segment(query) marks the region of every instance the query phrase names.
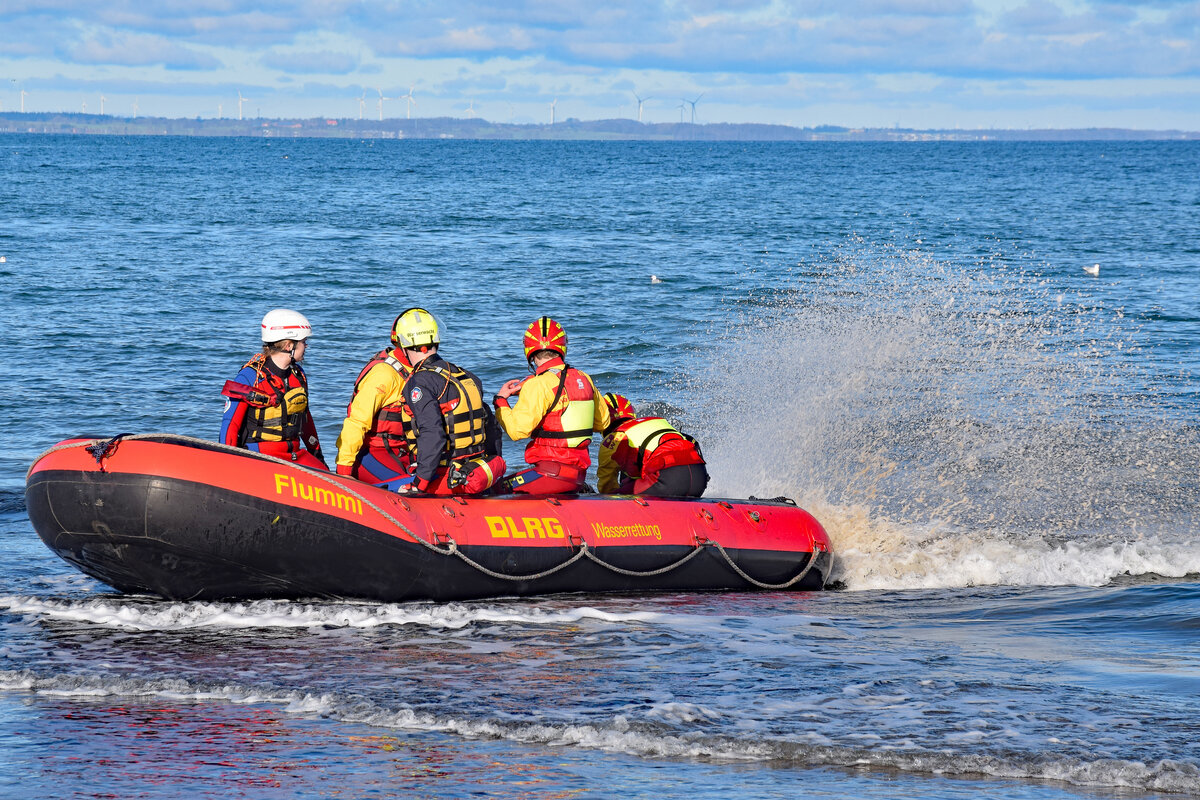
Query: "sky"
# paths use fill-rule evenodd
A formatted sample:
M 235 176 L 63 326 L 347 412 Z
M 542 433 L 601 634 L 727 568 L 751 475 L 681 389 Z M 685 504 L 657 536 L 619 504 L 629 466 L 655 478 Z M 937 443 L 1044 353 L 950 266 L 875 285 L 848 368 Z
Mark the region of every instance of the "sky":
M 936 128 L 1119 128 L 1200 130 L 1200 0 L 571 0 L 0 0 L 0 111 L 86 111 L 121 116 L 346 118 L 475 116 L 499 122 L 538 123 L 576 119 L 639 118 L 646 122 L 691 121 L 699 123 L 754 122 L 809 126 Z

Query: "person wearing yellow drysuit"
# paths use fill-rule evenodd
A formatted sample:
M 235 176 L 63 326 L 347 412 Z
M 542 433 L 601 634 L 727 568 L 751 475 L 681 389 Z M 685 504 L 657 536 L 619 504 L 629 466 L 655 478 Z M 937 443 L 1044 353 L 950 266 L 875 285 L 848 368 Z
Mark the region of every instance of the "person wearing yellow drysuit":
M 533 375 L 523 380 L 508 381 L 494 397 L 497 421 L 512 440 L 531 439 L 525 450 L 525 460 L 531 467 L 507 478 L 504 485 L 507 491 L 534 494 L 576 493 L 583 487 L 591 459 L 589 451 L 594 431 L 604 431 L 610 424 L 609 410 L 589 375 L 566 364 L 567 335 L 561 325 L 549 317 L 540 317 L 527 328 L 524 338 L 524 350 Z M 520 392 L 516 405 L 511 407 L 509 397 Z
M 401 320 L 399 315 L 394 321 L 391 332 L 392 349 L 379 351 L 364 367 L 357 378 L 337 445 L 337 473 L 352 476 L 369 483 L 386 483 L 409 475 L 412 463 L 409 438 L 412 417 L 404 406 L 403 387 L 413 369 L 403 348 L 399 346 L 397 327 Z

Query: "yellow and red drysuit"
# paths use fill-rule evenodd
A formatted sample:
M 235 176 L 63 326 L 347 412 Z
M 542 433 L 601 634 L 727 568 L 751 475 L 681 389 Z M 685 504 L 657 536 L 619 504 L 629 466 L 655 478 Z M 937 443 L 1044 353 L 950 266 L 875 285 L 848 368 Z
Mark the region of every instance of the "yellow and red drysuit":
M 341 433 L 337 441 L 337 473 L 350 475 L 369 483 L 384 483 L 409 475 L 411 468 L 410 441 L 411 417 L 404 405 L 403 387 L 413 369 L 401 348 L 378 352 L 362 369 L 356 381 Z
M 510 407 L 508 398 L 494 398 L 497 420 L 512 440 L 531 439 L 525 450 L 525 460 L 532 468 L 518 473 L 505 480 L 510 491 L 523 493 L 540 494 L 575 492 L 583 485 L 591 460 L 589 449 L 594 431 L 603 431 L 611 422 L 608 408 L 588 374 L 567 365 L 560 356 L 537 366 L 534 375 L 523 382 L 515 407 Z
M 617 492 L 663 496 L 701 496 L 708 483 L 708 474 L 697 442 L 691 437 L 681 433 L 666 420 L 658 417 L 643 417 L 618 421 L 601 442 L 598 472 L 599 491 L 603 493 Z

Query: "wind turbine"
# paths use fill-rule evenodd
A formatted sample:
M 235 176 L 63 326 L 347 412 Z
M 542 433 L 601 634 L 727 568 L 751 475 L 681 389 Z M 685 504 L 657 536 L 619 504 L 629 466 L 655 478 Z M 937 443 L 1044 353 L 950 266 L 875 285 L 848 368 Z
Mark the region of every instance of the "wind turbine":
M 555 125 L 555 114 L 557 101 L 556 97 L 551 104 L 551 125 Z
M 218 106 L 218 113 L 217 118 L 219 119 L 223 118 L 223 105 L 219 103 Z
M 377 87 L 377 91 L 379 95 L 377 104 L 378 108 L 378 117 L 381 123 L 383 119 L 383 104 L 384 100 L 392 100 L 398 98 L 385 97 L 382 93 L 381 87 Z
M 82 102 L 81 109 L 81 113 L 86 115 L 87 111 L 87 104 L 86 100 L 83 100 Z
M 704 91 L 693 100 L 689 101 L 685 99 L 683 102 L 689 104 L 691 107 L 691 124 L 695 125 L 695 111 L 697 102 L 704 96 Z
M 397 99 L 407 100 L 407 104 L 406 119 L 411 119 L 411 107 L 417 103 L 413 97 L 413 92 L 416 86 L 411 86 L 407 94 Z
M 22 89 L 20 93 L 21 113 L 25 113 L 25 99 L 27 95 L 26 91 Z
M 132 104 L 133 118 L 136 119 L 139 108 L 137 99 L 136 97 Z
M 476 115 L 473 106 L 475 100 L 471 100 L 468 107 L 467 112 L 468 118 L 472 118 Z
M 363 93 L 358 100 L 359 108 L 358 121 L 363 119 L 365 103 L 365 89 Z
M 100 114 L 104 116 L 104 104 L 107 99 L 102 93 L 100 99 Z
M 680 105 L 677 107 L 680 111 L 680 123 L 683 124 L 684 110 L 686 108 L 685 101 L 681 101 Z
M 238 120 L 241 121 L 243 120 L 243 103 L 249 100 L 248 98 L 244 98 L 238 89 Z
M 632 92 L 637 101 L 637 120 L 640 124 L 642 122 L 643 102 L 653 98 L 648 96 L 644 98 L 639 96 L 636 92 Z

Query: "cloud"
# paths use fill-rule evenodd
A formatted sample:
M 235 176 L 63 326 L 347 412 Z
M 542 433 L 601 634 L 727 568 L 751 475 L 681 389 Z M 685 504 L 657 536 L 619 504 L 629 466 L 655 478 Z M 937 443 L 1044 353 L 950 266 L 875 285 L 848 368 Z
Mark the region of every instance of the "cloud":
M 122 33 L 111 34 L 99 33 L 70 45 L 65 53 L 74 63 L 131 66 L 161 65 L 174 70 L 207 70 L 222 67 L 221 62 L 213 56 L 179 44 L 163 37 L 150 35 Z
M 508 58 L 534 63 L 548 75 L 568 71 L 661 70 L 700 78 L 725 73 L 745 75 L 862 73 L 899 75 L 923 72 L 945 77 L 1006 77 L 1191 76 L 1200 74 L 1200 2 L 1163 0 L 1034 0 L 997 9 L 985 0 L 550 0 L 403 0 L 161 0 L 155 3 L 133 0 L 6 0 L 0 8 L 0 26 L 9 42 L 0 58 L 52 54 L 74 64 L 164 65 L 175 70 L 219 69 L 220 61 L 256 63 L 293 76 L 386 73 L 390 59 L 426 62 L 438 70 L 461 58 L 479 64 Z
M 347 74 L 357 71 L 360 61 L 359 57 L 350 54 L 331 51 L 272 51 L 264 55 L 260 60 L 263 65 L 288 73 L 299 74 Z

